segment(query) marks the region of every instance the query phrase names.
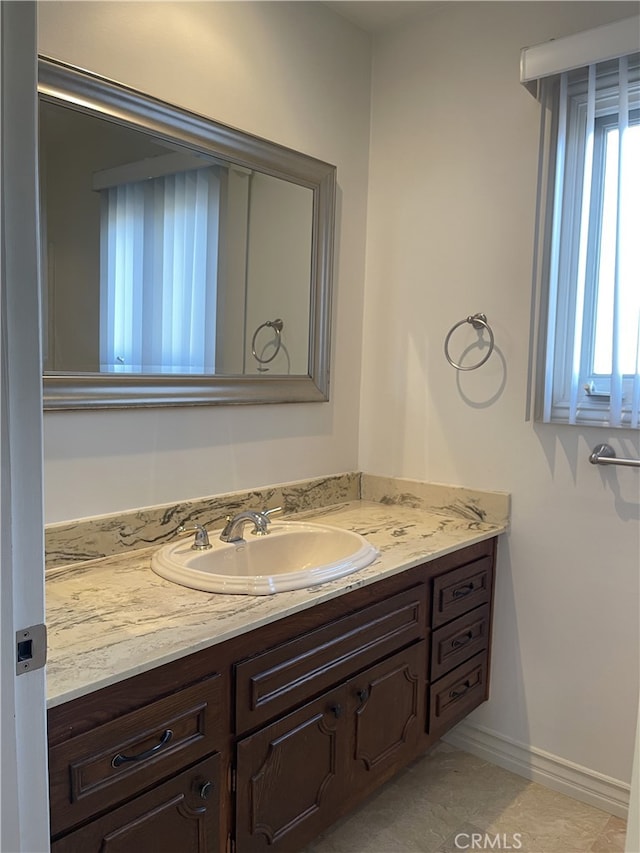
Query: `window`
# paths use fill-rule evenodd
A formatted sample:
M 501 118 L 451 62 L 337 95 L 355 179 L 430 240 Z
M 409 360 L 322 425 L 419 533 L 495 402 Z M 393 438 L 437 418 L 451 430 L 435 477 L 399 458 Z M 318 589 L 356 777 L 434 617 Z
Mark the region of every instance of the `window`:
M 215 372 L 215 349 L 220 183 L 216 167 L 206 167 L 102 188 L 100 350 L 101 371 L 127 373 L 158 373 L 201 374 Z
M 539 379 L 537 417 L 546 422 L 639 428 L 640 386 L 640 81 L 638 53 L 544 78 L 537 89 L 543 105 L 543 176 L 540 207 L 541 275 L 543 294 L 541 301 Z

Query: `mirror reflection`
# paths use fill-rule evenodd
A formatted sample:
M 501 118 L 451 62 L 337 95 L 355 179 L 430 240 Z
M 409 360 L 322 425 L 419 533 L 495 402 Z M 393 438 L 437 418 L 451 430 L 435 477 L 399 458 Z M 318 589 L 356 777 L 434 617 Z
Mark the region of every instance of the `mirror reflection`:
M 86 71 L 45 57 L 38 57 L 38 83 L 40 118 L 42 284 L 44 373 L 43 400 L 45 410 L 322 401 L 329 399 L 329 377 L 336 168 L 327 162 L 227 126 Z
M 313 214 L 313 189 L 120 124 L 55 103 L 40 101 L 40 160 L 43 249 L 44 367 L 45 374 L 198 375 L 307 375 L 309 366 Z

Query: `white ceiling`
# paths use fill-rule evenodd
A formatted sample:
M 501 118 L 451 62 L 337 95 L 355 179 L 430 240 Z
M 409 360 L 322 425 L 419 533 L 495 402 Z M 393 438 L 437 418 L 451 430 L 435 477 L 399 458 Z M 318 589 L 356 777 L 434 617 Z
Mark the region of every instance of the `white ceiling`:
M 372 33 L 378 32 L 396 24 L 411 17 L 424 14 L 426 10 L 433 11 L 445 5 L 446 0 L 334 0 L 330 2 L 326 0 L 325 5 L 361 28 Z

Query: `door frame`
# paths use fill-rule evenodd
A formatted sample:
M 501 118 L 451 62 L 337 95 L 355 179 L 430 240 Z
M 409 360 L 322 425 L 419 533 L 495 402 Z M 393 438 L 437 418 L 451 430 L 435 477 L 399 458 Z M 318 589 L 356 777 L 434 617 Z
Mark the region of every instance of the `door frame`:
M 36 3 L 31 1 L 0 3 L 0 111 L 1 115 L 0 214 L 0 377 L 1 473 L 0 632 L 2 654 L 0 666 L 0 762 L 2 785 L 0 792 L 0 850 L 16 853 L 38 853 L 49 850 L 48 790 L 45 669 L 41 668 L 17 673 L 16 632 L 45 622 L 44 571 L 42 396 L 40 337 L 37 159 L 37 54 Z

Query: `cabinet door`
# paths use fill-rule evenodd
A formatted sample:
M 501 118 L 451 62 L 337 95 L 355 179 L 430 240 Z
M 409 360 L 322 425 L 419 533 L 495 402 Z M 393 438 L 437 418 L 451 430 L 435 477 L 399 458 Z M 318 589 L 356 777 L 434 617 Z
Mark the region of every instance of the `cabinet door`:
M 220 850 L 219 813 L 221 802 L 220 756 L 215 754 L 150 791 L 119 807 L 50 845 L 52 853 L 165 853 L 216 853 Z
M 351 754 L 349 791 L 367 793 L 415 757 L 424 731 L 426 687 L 426 643 L 422 641 L 370 668 L 347 683 L 348 701 L 348 717 L 352 728 L 350 742 Z
M 237 748 L 236 840 L 238 853 L 256 853 L 261 850 L 284 851 L 297 851 L 334 819 L 340 805 L 346 758 L 345 690 L 341 687 L 324 694 L 318 699 L 289 714 L 239 742 Z

